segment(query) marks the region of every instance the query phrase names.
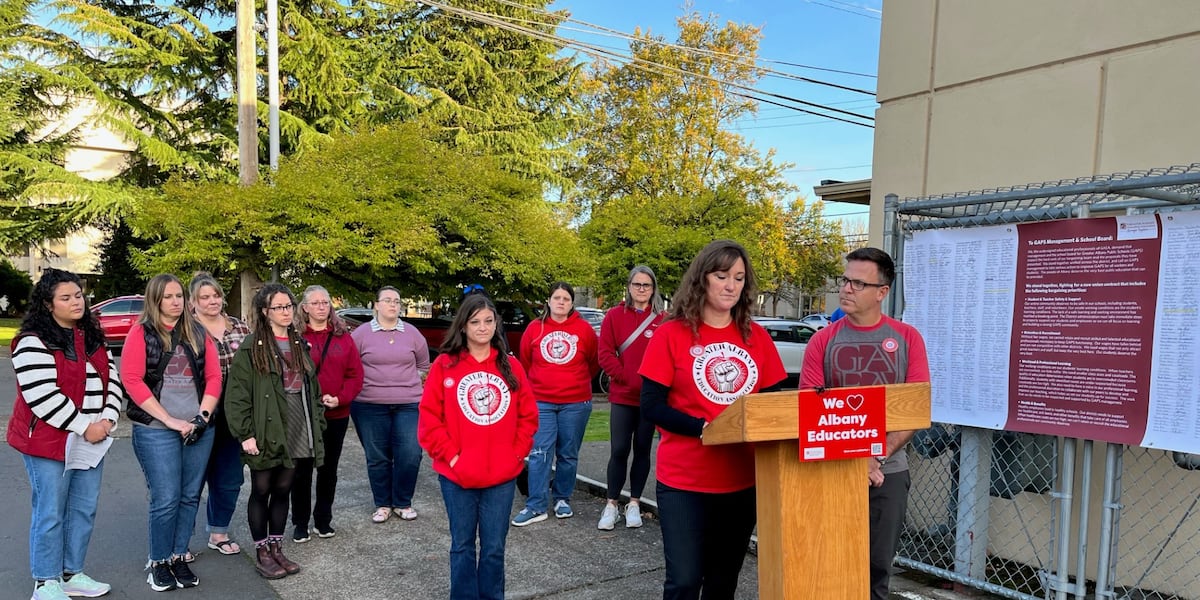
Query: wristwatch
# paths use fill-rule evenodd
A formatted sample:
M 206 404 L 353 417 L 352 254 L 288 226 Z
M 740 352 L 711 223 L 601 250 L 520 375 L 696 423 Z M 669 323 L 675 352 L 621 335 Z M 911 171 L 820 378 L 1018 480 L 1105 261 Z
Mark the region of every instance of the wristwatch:
M 203 419 L 207 422 L 211 420 L 211 415 L 210 411 L 206 410 L 201 410 L 199 414 Z
M 879 456 L 875 457 L 872 457 L 881 465 L 885 464 L 887 460 L 887 456 Z

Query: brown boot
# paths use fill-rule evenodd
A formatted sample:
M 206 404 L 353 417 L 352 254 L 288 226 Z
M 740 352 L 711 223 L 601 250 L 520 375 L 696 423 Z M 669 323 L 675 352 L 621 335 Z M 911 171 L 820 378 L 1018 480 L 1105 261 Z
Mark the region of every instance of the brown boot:
M 288 573 L 275 559 L 268 544 L 263 543 L 261 544 L 256 544 L 256 569 L 263 578 L 271 580 L 286 577 Z
M 277 564 L 286 571 L 286 574 L 295 574 L 301 570 L 301 566 L 287 558 L 282 552 L 282 542 L 279 540 L 273 540 L 269 542 L 270 554 Z

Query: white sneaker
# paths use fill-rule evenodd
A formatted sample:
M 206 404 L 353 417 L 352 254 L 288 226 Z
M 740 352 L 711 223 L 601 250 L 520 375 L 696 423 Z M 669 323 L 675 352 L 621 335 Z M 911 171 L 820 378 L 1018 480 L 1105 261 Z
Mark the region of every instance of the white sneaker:
M 62 591 L 69 596 L 77 596 L 91 598 L 99 597 L 105 595 L 111 591 L 111 585 L 101 582 L 96 581 L 90 577 L 83 573 L 77 573 L 71 577 L 71 579 L 62 583 Z
M 606 503 L 599 521 L 597 527 L 600 530 L 613 530 L 615 526 L 615 522 L 618 517 L 619 512 L 616 505 Z
M 625 513 L 626 527 L 629 528 L 640 528 L 643 524 L 640 509 L 638 504 L 632 502 L 627 505 Z
M 48 580 L 43 584 L 35 589 L 33 594 L 30 600 L 69 600 L 69 596 L 64 592 L 60 580 Z

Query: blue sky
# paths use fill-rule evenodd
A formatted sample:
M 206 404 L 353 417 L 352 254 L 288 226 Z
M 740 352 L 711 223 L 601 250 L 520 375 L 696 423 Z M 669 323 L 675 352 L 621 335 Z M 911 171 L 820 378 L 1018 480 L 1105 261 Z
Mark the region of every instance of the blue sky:
M 762 27 L 760 58 L 873 75 L 877 72 L 881 0 L 693 0 L 687 7 L 699 13 L 718 15 L 718 22 L 732 21 Z M 794 164 L 787 176 L 807 199 L 815 199 L 812 188 L 824 179 L 847 181 L 871 177 L 873 129 L 839 122 L 764 104 L 756 119 L 743 120 L 734 127 L 762 151 L 775 147 L 779 160 Z M 677 38 L 675 19 L 686 11 L 683 3 L 672 0 L 557 0 L 550 8 L 569 10 L 572 18 L 629 33 L 639 27 L 672 42 Z M 776 77 L 766 77 L 757 84 L 758 89 L 873 116 L 875 106 L 874 97 Z M 787 73 L 873 91 L 876 79 L 773 64 L 762 64 Z M 826 214 L 865 220 L 866 206 L 828 204 Z M 626 41 L 563 30 L 559 34 L 598 45 L 627 47 Z

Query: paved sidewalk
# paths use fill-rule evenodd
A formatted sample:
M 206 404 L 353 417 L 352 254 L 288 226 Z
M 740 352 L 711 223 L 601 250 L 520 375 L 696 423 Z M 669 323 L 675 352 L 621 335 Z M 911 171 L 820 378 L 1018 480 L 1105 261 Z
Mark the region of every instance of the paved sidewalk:
M 304 567 L 301 573 L 270 583 L 255 573 L 249 551 L 226 557 L 206 548 L 203 505 L 191 547 L 198 557 L 192 567 L 202 581 L 198 588 L 174 591 L 168 598 L 206 598 L 236 600 L 377 600 L 432 599 L 449 597 L 448 529 L 437 481 L 427 458 L 423 461 L 414 504 L 421 517 L 409 523 L 394 518 L 383 524 L 371 523 L 372 504 L 361 446 L 353 433 L 347 435 L 335 508 L 336 537 L 295 544 L 288 528 L 284 551 Z M 590 442 L 581 451 L 580 475 L 584 478 L 573 499 L 574 517 L 510 529 L 506 559 L 507 598 L 577 600 L 661 597 L 663 562 L 658 521 L 649 515 L 641 529 L 625 529 L 621 520 L 614 531 L 598 531 L 595 526 L 604 502 L 585 481 L 603 482 L 608 458 L 608 442 Z M 107 459 L 97 526 L 88 555 L 87 573 L 115 587 L 107 598 L 141 600 L 164 597 L 148 588 L 143 567 L 147 550 L 146 487 L 128 437 L 130 424 L 124 423 Z M 0 501 L 7 510 L 0 528 L 0 599 L 29 598 L 28 555 L 29 487 L 20 456 L 10 449 L 0 449 Z M 757 562 L 752 554 L 745 561 L 737 598 L 757 598 Z M 954 598 L 899 579 L 893 598 Z M 245 486 L 231 534 L 248 549 L 251 545 L 245 518 Z M 13 391 L 11 363 L 0 358 L 0 390 Z M 12 402 L 0 402 L 0 426 L 6 426 Z M 524 504 L 519 493 L 514 502 L 514 512 Z M 606 402 L 598 402 L 595 410 L 608 410 Z M 653 499 L 653 478 L 645 496 Z

